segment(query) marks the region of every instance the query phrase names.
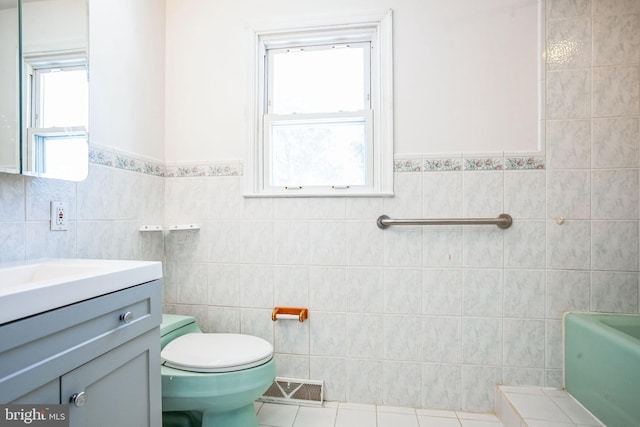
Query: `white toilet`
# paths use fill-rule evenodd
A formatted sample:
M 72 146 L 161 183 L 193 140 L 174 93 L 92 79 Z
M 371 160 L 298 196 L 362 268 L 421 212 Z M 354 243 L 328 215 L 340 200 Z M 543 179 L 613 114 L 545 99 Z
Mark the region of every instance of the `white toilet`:
M 163 314 L 161 329 L 161 358 L 163 427 L 258 427 L 253 403 L 270 387 L 275 378 L 275 363 L 273 357 L 273 346 L 264 339 L 250 335 L 234 334 L 202 333 L 193 317 Z

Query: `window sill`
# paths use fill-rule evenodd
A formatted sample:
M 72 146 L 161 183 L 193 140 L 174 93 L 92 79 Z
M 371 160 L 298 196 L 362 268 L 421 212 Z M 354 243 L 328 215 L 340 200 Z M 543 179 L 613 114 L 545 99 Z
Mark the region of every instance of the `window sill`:
M 343 192 L 336 190 L 335 193 L 308 193 L 294 192 L 290 193 L 274 192 L 250 193 L 244 193 L 243 198 L 290 198 L 294 197 L 301 198 L 323 198 L 346 197 L 352 197 L 356 198 L 361 197 L 393 197 L 395 193 L 389 192 L 382 193 L 368 192 L 357 192 L 353 191 Z

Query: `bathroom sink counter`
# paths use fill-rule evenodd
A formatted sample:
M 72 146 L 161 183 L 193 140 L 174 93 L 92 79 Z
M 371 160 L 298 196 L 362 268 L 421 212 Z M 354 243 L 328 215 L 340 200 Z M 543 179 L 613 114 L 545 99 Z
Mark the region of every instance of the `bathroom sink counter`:
M 0 325 L 60 307 L 104 295 L 154 280 L 162 278 L 162 266 L 160 262 L 86 259 L 39 259 L 23 262 L 0 265 L 0 304 L 3 308 L 0 312 Z

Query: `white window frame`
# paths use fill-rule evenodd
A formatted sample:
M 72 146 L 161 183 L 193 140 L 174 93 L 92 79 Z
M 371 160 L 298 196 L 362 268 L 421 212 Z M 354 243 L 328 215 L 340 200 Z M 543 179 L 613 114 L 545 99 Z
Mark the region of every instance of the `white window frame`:
M 246 186 L 245 197 L 330 196 L 393 196 L 393 93 L 392 52 L 392 10 L 375 15 L 318 20 L 303 23 L 298 26 L 285 28 L 279 27 L 251 31 L 253 51 L 252 59 L 253 65 L 250 75 L 252 91 L 249 103 L 253 105 L 249 129 L 247 165 L 245 169 Z M 366 117 L 373 140 L 367 166 L 370 179 L 367 186 L 313 186 L 301 188 L 276 188 L 267 186 L 266 175 L 269 171 L 268 141 L 265 134 L 270 120 L 279 118 L 269 117 L 266 96 L 265 64 L 267 50 L 287 46 L 338 43 L 341 39 L 350 42 L 371 41 L 371 88 L 370 110 L 351 113 L 341 113 L 346 117 Z
M 24 54 L 24 79 L 26 92 L 24 110 L 26 119 L 23 131 L 23 157 L 26 171 L 47 177 L 46 162 L 46 143 L 79 138 L 88 140 L 88 131 L 86 127 L 73 125 L 62 127 L 54 127 L 42 128 L 41 107 L 41 84 L 40 75 L 55 70 L 71 71 L 76 70 L 87 70 L 88 79 L 88 63 L 86 50 L 68 50 L 64 51 Z M 88 170 L 88 162 L 81 168 L 70 168 L 68 174 L 54 177 L 76 181 L 82 180 L 86 177 Z M 88 154 L 88 141 L 87 143 L 87 156 Z

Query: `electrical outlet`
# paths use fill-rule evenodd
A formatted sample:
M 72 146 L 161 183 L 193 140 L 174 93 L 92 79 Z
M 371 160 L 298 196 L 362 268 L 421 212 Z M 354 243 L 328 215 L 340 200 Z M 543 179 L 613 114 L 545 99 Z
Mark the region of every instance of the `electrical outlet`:
M 50 229 L 50 230 L 55 231 L 59 231 L 68 230 L 68 202 L 51 201 Z

